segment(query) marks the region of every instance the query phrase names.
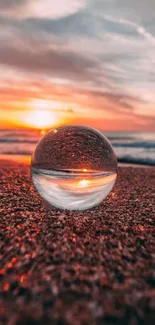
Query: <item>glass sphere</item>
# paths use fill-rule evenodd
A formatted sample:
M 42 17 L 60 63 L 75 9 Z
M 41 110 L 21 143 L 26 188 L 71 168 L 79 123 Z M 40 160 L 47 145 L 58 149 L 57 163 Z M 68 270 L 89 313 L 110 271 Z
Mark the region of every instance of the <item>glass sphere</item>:
M 50 130 L 39 142 L 32 156 L 31 173 L 33 182 L 35 187 L 43 199 L 49 204 L 62 209 L 73 210 L 84 210 L 97 205 L 106 197 L 113 187 L 117 176 L 117 159 L 110 143 L 104 135 L 96 130 L 89 127 L 79 126 L 64 126 Z

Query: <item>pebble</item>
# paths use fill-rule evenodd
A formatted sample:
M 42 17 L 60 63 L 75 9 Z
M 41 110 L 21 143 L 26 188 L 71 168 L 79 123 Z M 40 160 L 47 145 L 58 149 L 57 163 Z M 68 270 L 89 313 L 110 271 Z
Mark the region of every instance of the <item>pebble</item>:
M 54 208 L 46 209 L 40 197 L 33 187 L 29 174 L 28 166 L 16 163 L 2 162 L 2 191 L 0 203 L 1 218 L 0 219 L 0 324 L 9 325 L 131 325 L 155 325 L 155 319 L 155 223 L 155 168 L 144 168 L 122 167 L 118 169 L 118 178 L 112 192 L 100 206 L 84 212 L 73 212 L 61 211 Z

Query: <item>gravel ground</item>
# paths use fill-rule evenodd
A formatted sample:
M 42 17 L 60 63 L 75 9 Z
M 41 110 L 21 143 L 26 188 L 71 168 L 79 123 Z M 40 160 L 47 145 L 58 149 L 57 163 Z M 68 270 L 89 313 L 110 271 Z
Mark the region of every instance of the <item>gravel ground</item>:
M 0 293 L 0 324 L 16 325 L 64 325 L 120 325 L 124 324 L 131 325 L 155 325 L 155 203 L 155 168 L 119 168 L 119 175 L 114 189 L 101 205 L 85 212 L 69 212 L 52 209 L 48 211 L 43 207 L 41 199 L 35 190 L 30 179 L 28 166 L 19 164 L 2 161 L 1 165 L 2 187 L 0 205 Z

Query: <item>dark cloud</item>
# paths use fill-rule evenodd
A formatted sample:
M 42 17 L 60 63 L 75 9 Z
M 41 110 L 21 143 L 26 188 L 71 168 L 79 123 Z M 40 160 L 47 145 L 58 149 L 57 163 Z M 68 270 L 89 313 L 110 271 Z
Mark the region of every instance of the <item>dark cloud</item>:
M 0 0 L 0 8 L 3 9 L 8 9 L 16 7 L 21 5 L 27 2 L 27 0 Z
M 5 17 L 1 18 L 1 24 L 9 26 L 13 26 L 25 31 L 30 32 L 31 28 L 37 34 L 41 32 L 44 32 L 58 36 L 58 37 L 65 36 L 69 37 L 74 35 L 75 37 L 78 36 L 96 37 L 99 31 L 96 27 L 97 22 L 95 17 L 91 14 L 83 11 L 83 12 L 74 13 L 66 17 L 63 17 L 56 19 L 45 18 L 33 17 L 18 20 L 13 16 L 9 18 Z M 104 23 L 103 19 L 99 19 L 98 24 L 100 20 L 100 27 L 103 31 Z
M 12 17 L 10 19 L 4 18 L 6 19 L 1 19 L 1 23 L 10 25 L 15 26 L 22 30 L 27 30 L 28 33 L 31 27 L 38 35 L 39 31 L 55 35 L 58 37 L 63 37 L 67 36 L 69 38 L 73 36 L 76 37 L 86 37 L 90 39 L 94 38 L 95 39 L 101 40 L 104 34 L 104 33 L 108 32 L 118 34 L 122 34 L 122 31 L 126 36 L 131 36 L 135 35 L 133 28 L 125 27 L 127 26 L 122 26 L 115 22 L 108 22 L 105 18 L 100 16 L 96 17 L 93 13 L 85 10 L 63 17 L 55 19 L 35 17 L 31 17 L 20 20 L 19 21 Z
M 35 73 L 44 73 L 53 77 L 59 77 L 61 78 L 87 80 L 93 75 L 92 69 L 95 68 L 95 63 L 91 60 L 71 52 L 61 50 L 61 51 L 53 49 L 47 49 L 39 50 L 37 49 L 33 51 L 21 49 L 22 48 L 16 48 L 12 46 L 4 46 L 0 48 L 0 63 L 6 65 L 15 67 L 15 68 Z
M 73 35 L 76 36 L 81 36 L 79 35 L 86 36 L 92 38 L 92 37 L 96 37 L 100 30 L 103 30 L 104 24 L 104 23 L 103 19 L 98 17 L 97 21 L 96 18 L 93 14 L 83 10 L 81 13 L 81 11 L 77 13 L 64 17 L 55 20 L 39 18 L 30 18 L 25 21 L 29 24 L 33 24 L 33 26 L 38 28 L 48 33 L 52 33 L 58 36 L 61 36 L 66 35 L 69 37 Z M 96 27 L 97 24 L 97 29 Z
M 89 93 L 96 97 L 101 97 L 101 98 L 103 97 L 109 99 L 113 99 L 114 102 L 128 99 L 129 100 L 133 99 L 134 97 L 128 95 L 120 94 L 115 94 L 108 92 L 100 91 L 96 90 L 92 90 L 92 92 L 90 89 Z
M 73 36 L 76 37 L 82 36 L 96 39 L 101 40 L 103 36 L 106 32 L 111 33 L 118 34 L 122 34 L 122 33 L 126 35 L 126 37 L 131 37 L 135 36 L 135 32 L 131 26 L 123 26 L 123 27 L 119 24 L 115 22 L 108 22 L 105 18 L 100 16 L 96 17 L 97 16 L 88 10 L 84 10 L 58 19 L 43 18 L 35 17 L 31 17 L 24 20 L 24 24 L 31 25 L 37 30 L 41 30 L 47 33 L 51 33 L 56 35 L 60 37 L 66 35 L 69 37 Z
M 87 94 L 88 97 L 90 97 L 98 102 L 102 103 L 103 101 L 103 107 L 101 108 L 105 109 L 104 100 L 105 99 L 106 99 L 113 104 L 118 104 L 119 105 L 114 108 L 114 107 L 112 104 L 111 109 L 116 111 L 121 109 L 125 111 L 127 114 L 130 110 L 130 112 L 133 112 L 134 108 L 136 105 L 137 104 L 143 104 L 146 102 L 140 98 L 126 94 L 120 93 L 107 92 L 103 91 L 93 90 L 85 90 L 79 89 L 78 92 L 80 94 Z M 109 110 L 110 110 L 109 106 L 108 109 Z
M 137 21 L 146 23 L 146 22 L 155 17 L 155 1 L 153 0 L 136 0 L 138 1 L 132 0 L 128 1 L 120 0 L 102 1 L 104 0 L 89 0 L 89 2 L 91 10 L 93 9 L 93 10 L 104 14 L 105 12 L 109 15 L 113 15 L 115 17 L 121 17 L 125 19 L 129 19 L 133 21 Z

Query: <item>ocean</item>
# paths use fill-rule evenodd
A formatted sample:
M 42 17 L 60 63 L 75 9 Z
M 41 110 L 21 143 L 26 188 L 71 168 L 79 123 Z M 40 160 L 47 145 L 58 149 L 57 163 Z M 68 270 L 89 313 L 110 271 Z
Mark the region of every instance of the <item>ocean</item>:
M 117 156 L 119 162 L 126 163 L 138 164 L 149 165 L 155 165 L 155 132 L 103 132 L 100 130 L 109 140 L 111 143 Z M 34 150 L 37 143 L 42 136 L 40 131 L 36 130 L 14 129 L 2 129 L 0 132 L 0 154 L 7 155 L 15 155 L 19 155 L 30 156 Z

